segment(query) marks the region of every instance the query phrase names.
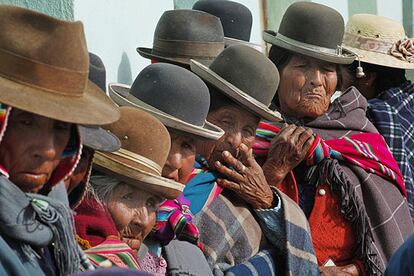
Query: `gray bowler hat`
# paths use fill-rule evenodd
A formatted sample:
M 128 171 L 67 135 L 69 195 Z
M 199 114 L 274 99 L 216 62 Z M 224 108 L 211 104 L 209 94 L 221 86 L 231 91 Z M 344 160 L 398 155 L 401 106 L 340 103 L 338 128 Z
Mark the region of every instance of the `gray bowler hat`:
M 282 19 L 278 32 L 268 31 L 264 31 L 263 37 L 266 42 L 275 45 L 293 52 L 312 57 L 332 63 L 341 64 L 351 64 L 356 58 L 355 54 L 342 48 L 342 42 L 345 28 L 343 19 L 339 12 L 331 8 L 321 4 L 310 2 L 295 2 L 288 7 Z
M 212 63 L 209 67 L 206 66 L 194 60 L 191 61 L 191 70 L 201 77 L 204 80 L 217 88 L 217 90 L 238 104 L 261 118 L 271 121 L 282 121 L 281 117 L 279 113 L 270 109 L 269 107 L 279 85 L 279 73 L 275 65 L 266 57 L 260 52 L 246 45 L 233 45 L 225 49 Z
M 119 106 L 133 106 L 144 110 L 159 119 L 165 126 L 200 137 L 215 140 L 219 139 L 224 133 L 220 128 L 210 123 L 206 120 L 210 105 L 210 96 L 209 91 L 205 83 L 196 75 L 190 71 L 176 65 L 165 63 L 157 63 L 148 66 L 141 71 L 133 83 L 132 87 L 120 84 L 109 84 L 109 95 Z
M 210 14 L 204 12 L 193 10 L 172 10 L 164 12 L 159 20 L 154 33 L 153 44 L 153 48 L 147 48 L 141 47 L 137 48 L 137 52 L 142 56 L 149 59 L 180 65 L 190 65 L 190 59 L 196 59 L 204 63 L 210 63 L 225 47 L 223 29 L 219 18 Z

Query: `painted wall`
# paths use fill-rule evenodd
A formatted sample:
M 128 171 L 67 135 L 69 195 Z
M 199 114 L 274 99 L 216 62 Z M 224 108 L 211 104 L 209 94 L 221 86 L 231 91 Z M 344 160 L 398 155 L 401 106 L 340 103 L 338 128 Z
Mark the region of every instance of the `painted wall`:
M 14 5 L 27 8 L 38 11 L 66 20 L 73 20 L 73 0 L 15 0 L 0 0 L 0 4 Z
M 141 57 L 136 51 L 137 46 L 144 46 L 151 47 L 152 43 L 154 30 L 159 18 L 165 10 L 173 9 L 173 0 L 167 0 L 148 1 L 126 0 L 75 0 L 74 11 L 74 19 L 80 20 L 84 23 L 88 46 L 89 50 L 95 53 L 101 57 L 107 69 L 107 82 L 119 82 L 127 84 L 131 84 L 139 72 L 143 68 L 151 62 Z

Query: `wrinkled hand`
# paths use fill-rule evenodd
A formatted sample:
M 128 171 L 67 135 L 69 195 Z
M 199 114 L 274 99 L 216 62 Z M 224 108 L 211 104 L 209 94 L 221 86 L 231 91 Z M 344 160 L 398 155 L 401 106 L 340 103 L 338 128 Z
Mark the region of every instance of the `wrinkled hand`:
M 274 186 L 282 182 L 286 175 L 300 163 L 303 161 L 314 140 L 313 131 L 310 129 L 294 125 L 289 125 L 285 124 L 281 130 L 273 139 L 270 146 L 268 156 L 263 168 L 264 173 L 269 184 Z
M 215 164 L 216 168 L 219 172 L 227 177 L 227 179 L 218 179 L 217 181 L 220 186 L 234 191 L 249 204 L 256 209 L 267 209 L 273 207 L 273 194 L 271 189 L 267 182 L 262 170 L 260 166 L 254 158 L 252 149 L 249 150 L 246 145 L 242 144 L 240 147 L 241 160 L 236 159 L 230 152 L 226 151 L 222 153 L 224 161 L 226 162 L 227 166 L 218 161 Z M 231 170 L 229 167 L 235 168 Z
M 335 275 L 336 276 L 356 276 L 360 275 L 358 267 L 354 264 L 350 264 L 350 265 L 343 266 L 323 267 L 319 267 L 321 276 Z

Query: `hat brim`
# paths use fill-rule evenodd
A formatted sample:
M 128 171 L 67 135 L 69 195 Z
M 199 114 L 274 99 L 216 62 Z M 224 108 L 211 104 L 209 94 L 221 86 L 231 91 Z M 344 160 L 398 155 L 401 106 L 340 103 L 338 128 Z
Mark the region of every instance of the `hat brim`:
M 99 127 L 93 126 L 85 126 L 79 125 L 79 132 L 82 140 L 82 144 L 86 146 L 95 150 L 108 152 L 112 152 L 117 150 L 121 148 L 121 143 L 119 139 L 113 134 Z
M 404 61 L 397 58 L 393 56 L 376 52 L 369 51 L 343 45 L 343 48 L 353 52 L 357 54 L 360 60 L 361 61 L 367 63 L 383 66 L 388 67 L 403 69 L 414 69 L 414 63 L 409 63 L 408 61 Z
M 151 48 L 138 47 L 136 50 L 143 57 L 149 59 L 154 59 L 160 62 L 171 63 L 178 65 L 184 65 L 189 66 L 190 64 L 190 59 L 192 58 L 174 57 L 170 57 L 153 54 Z M 203 63 L 208 65 L 211 64 L 214 59 L 214 58 L 209 59 L 207 58 L 197 58 L 197 60 Z
M 226 48 L 231 46 L 234 45 L 245 45 L 250 47 L 260 52 L 265 53 L 265 48 L 261 45 L 249 42 L 242 40 L 226 37 L 224 37 L 224 41 L 225 45 Z
M 354 61 L 356 57 L 353 53 L 348 51 L 345 49 L 342 50 L 342 54 L 335 53 L 335 50 L 308 44 L 301 42 L 288 38 L 282 36 L 277 33 L 274 35 L 268 31 L 263 31 L 263 38 L 266 42 L 296 53 L 312 57 L 321 60 L 337 64 L 350 64 Z
M 18 109 L 46 117 L 65 122 L 89 125 L 100 125 L 109 124 L 118 120 L 120 116 L 118 109 L 112 101 L 100 88 L 90 81 L 88 81 L 84 92 L 81 96 L 68 96 L 61 93 L 54 93 L 35 87 L 13 81 L 0 76 L 0 102 Z
M 161 176 L 155 175 L 123 163 L 116 159 L 111 157 L 109 153 L 96 152 L 93 161 L 97 169 L 109 174 L 114 175 L 123 181 L 128 184 L 168 199 L 175 199 L 180 196 L 185 186 L 182 184 Z
M 185 132 L 205 139 L 216 140 L 220 138 L 224 135 L 224 131 L 220 128 L 206 121 L 205 122 L 204 126 L 196 126 L 179 119 L 149 105 L 130 94 L 130 86 L 121 84 L 114 84 L 108 84 L 109 97 L 110 96 L 112 100 L 120 106 L 130 106 L 138 108 L 145 111 L 149 113 L 161 121 L 165 126 Z
M 206 81 L 214 86 L 221 92 L 234 101 L 256 115 L 263 119 L 275 122 L 283 120 L 279 112 L 271 110 L 264 104 L 252 97 L 221 77 L 209 68 L 206 66 L 194 60 L 191 60 L 191 70 L 196 74 Z

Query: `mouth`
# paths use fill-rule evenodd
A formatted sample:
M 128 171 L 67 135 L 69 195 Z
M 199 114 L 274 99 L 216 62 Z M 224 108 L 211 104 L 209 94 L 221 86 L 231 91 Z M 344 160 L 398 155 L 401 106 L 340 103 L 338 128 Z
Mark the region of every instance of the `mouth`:
M 48 174 L 47 173 L 37 172 L 22 172 L 23 175 L 32 179 L 36 180 L 40 180 L 46 178 L 47 178 Z
M 311 92 L 308 93 L 307 94 L 306 92 L 305 97 L 310 98 L 312 98 L 323 99 L 323 95 L 319 93 Z

